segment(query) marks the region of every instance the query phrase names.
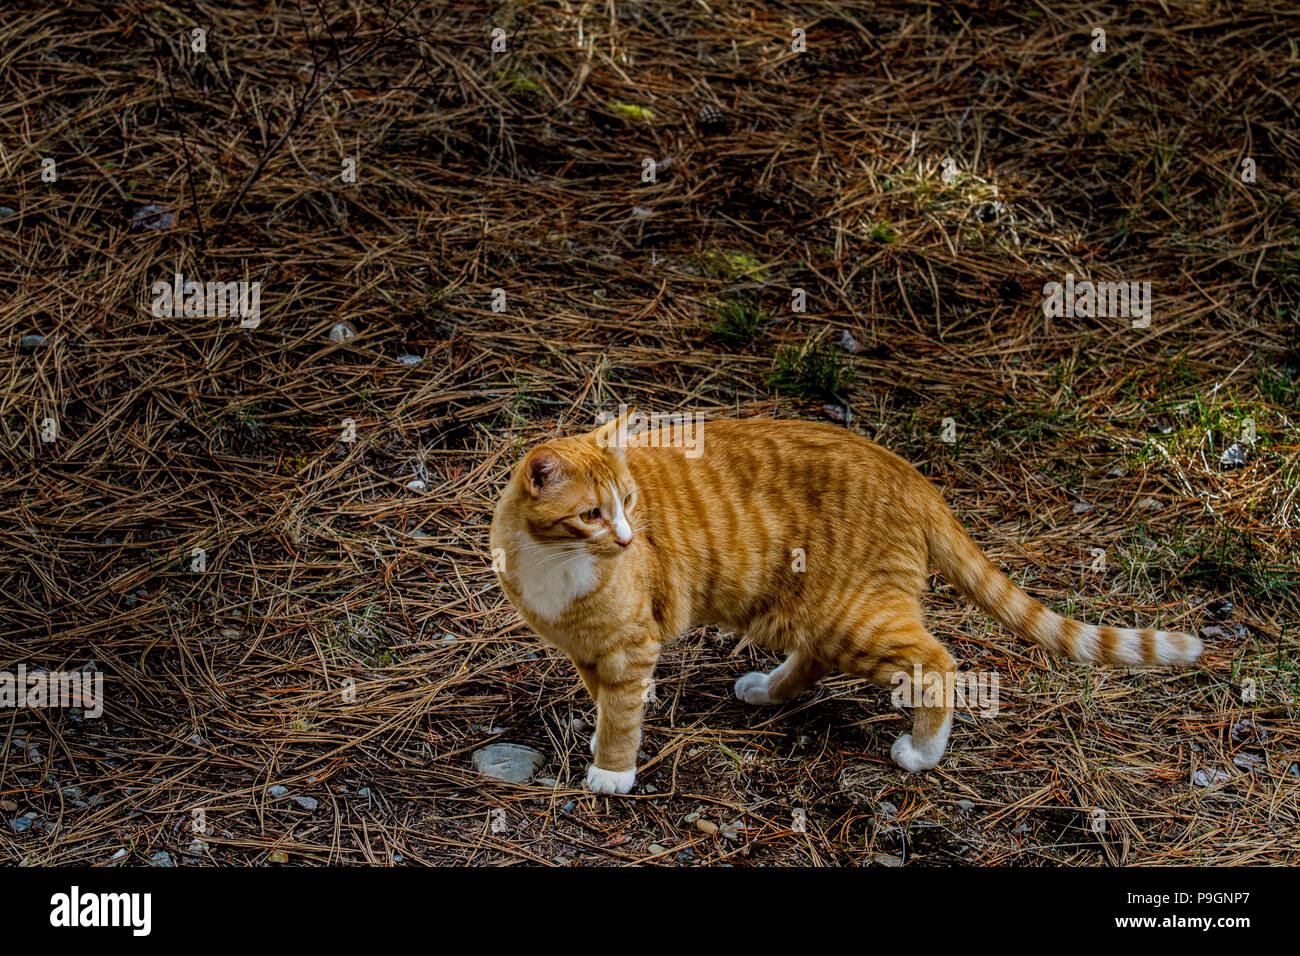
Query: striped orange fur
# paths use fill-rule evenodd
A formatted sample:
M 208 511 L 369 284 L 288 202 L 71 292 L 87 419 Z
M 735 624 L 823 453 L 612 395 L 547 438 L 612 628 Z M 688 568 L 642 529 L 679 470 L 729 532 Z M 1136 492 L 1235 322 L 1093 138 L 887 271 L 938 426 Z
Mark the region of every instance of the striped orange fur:
M 744 633 L 754 642 L 787 653 L 786 661 L 772 672 L 744 674 L 736 683 L 736 696 L 755 705 L 789 700 L 835 669 L 889 686 L 901 675 L 947 675 L 956 662 L 922 622 L 919 599 L 932 566 L 972 601 L 1021 637 L 1080 661 L 1128 665 L 1170 665 L 1196 660 L 1201 642 L 1189 634 L 1092 626 L 1061 617 L 1027 595 L 992 564 L 972 541 L 934 487 L 907 462 L 853 432 L 825 424 L 775 420 L 716 421 L 697 425 L 698 458 L 672 427 L 646 433 L 625 442 L 626 417 L 587 434 L 551 440 L 531 450 L 515 467 L 496 508 L 490 537 L 499 579 L 513 605 L 542 638 L 569 656 L 597 705 L 597 725 L 586 783 L 595 791 L 627 793 L 633 785 L 644 701 L 662 645 L 700 624 L 718 624 Z M 902 769 L 918 772 L 938 764 L 951 727 L 951 706 L 924 703 L 914 708 L 913 730 L 896 740 L 890 754 Z

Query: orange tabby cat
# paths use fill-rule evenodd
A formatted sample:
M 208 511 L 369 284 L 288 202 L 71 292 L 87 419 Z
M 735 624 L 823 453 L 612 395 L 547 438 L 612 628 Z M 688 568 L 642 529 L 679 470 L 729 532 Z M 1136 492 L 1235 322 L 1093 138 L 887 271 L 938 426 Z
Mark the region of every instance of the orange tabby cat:
M 1167 665 L 1195 661 L 1201 642 L 1189 634 L 1087 625 L 1061 617 L 1025 594 L 981 553 L 932 485 L 907 462 L 852 432 L 830 425 L 778 420 L 717 421 L 698 425 L 689 441 L 680 425 L 628 436 L 626 415 L 584 435 L 551 440 L 531 450 L 516 467 L 496 508 L 490 536 L 495 566 L 506 595 L 537 633 L 572 659 L 598 710 L 587 787 L 601 793 L 627 793 L 633 787 L 643 708 L 662 645 L 692 628 L 711 623 L 742 631 L 758 644 L 788 652 L 784 663 L 769 673 L 749 672 L 735 681 L 735 696 L 752 705 L 788 701 L 834 669 L 887 685 L 955 672 L 955 661 L 922 622 L 918 597 L 932 565 L 962 593 L 1021 637 L 1080 661 L 1133 665 Z M 945 750 L 952 719 L 951 700 L 937 703 L 917 685 L 912 732 L 895 740 L 890 756 L 906 772 L 936 767 Z

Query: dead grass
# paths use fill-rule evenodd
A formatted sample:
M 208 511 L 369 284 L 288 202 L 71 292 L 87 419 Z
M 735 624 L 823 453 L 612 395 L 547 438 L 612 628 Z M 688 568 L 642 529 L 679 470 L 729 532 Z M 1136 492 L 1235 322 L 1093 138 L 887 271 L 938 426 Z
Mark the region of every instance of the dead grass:
M 848 864 L 898 857 L 920 864 L 1295 864 L 1300 657 L 1296 636 L 1300 219 L 1297 215 L 1296 11 L 1289 2 L 1079 4 L 1067 15 L 1036 4 L 813 3 L 776 8 L 739 4 L 458 3 L 443 9 L 331 3 L 327 29 L 312 5 L 193 4 L 25 10 L 0 13 L 3 150 L 0 295 L 0 667 L 102 668 L 109 697 L 103 720 L 29 708 L 0 712 L 0 859 L 41 864 L 176 861 L 341 863 Z M 1133 674 L 1061 663 L 1019 643 L 941 586 L 928 604 L 932 624 L 962 662 L 1001 675 L 1000 717 L 962 722 L 938 772 L 904 778 L 886 756 L 905 719 L 881 690 L 839 677 L 785 709 L 753 712 L 732 699 L 734 676 L 770 662 L 725 634 L 695 633 L 663 659 L 637 796 L 617 801 L 581 793 L 588 705 L 568 664 L 530 637 L 493 583 L 485 536 L 498 485 L 523 446 L 587 426 L 618 402 L 723 415 L 827 416 L 817 389 L 771 385 L 775 357 L 812 340 L 833 351 L 845 329 L 861 344 L 838 395 L 862 431 L 913 461 L 942 487 L 976 538 L 1036 595 L 1087 620 L 1211 630 L 1204 661 L 1186 673 Z M 1110 318 L 1044 319 L 1039 289 L 1065 275 L 1153 282 L 1156 315 L 1146 331 Z M 263 323 L 153 317 L 150 286 L 178 271 L 203 280 L 262 279 Z M 548 756 L 543 785 L 512 787 L 478 780 L 468 755 L 491 739 L 530 743 Z M 726 302 L 762 311 L 753 335 L 714 334 Z M 1258 438 L 1244 468 L 1219 465 L 1249 417 Z M 150 203 L 175 216 L 167 229 L 129 225 Z M 211 26 L 206 58 L 186 52 L 193 25 Z M 738 830 L 730 840 L 683 819 L 694 812 Z M 726 128 L 696 124 L 704 106 L 720 108 Z M 359 334 L 335 345 L 328 330 L 346 319 Z M 506 31 L 508 53 L 487 52 L 492 26 Z M 339 182 L 347 156 L 358 158 L 359 184 Z M 793 27 L 807 29 L 808 53 L 789 52 Z M 1092 27 L 1107 29 L 1107 53 L 1089 52 Z M 1206 615 L 1213 599 L 1233 601 L 1225 622 Z M 190 858 L 195 809 L 209 828 Z M 1107 549 L 1107 572 L 1090 573 L 1091 549 Z M 57 183 L 41 182 L 41 158 L 57 159 Z M 55 417 L 59 439 L 42 443 L 38 422 Z M 1259 166 L 1254 185 L 1237 174 L 1246 155 Z M 790 311 L 793 288 L 807 290 L 807 313 Z M 658 160 L 657 182 L 641 181 L 643 158 Z M 188 570 L 200 546 L 209 570 Z

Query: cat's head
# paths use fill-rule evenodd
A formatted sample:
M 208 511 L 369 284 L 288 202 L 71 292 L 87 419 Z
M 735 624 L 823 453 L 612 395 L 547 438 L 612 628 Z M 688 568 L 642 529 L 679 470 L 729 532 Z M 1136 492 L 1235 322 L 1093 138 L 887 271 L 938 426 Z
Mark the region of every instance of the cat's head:
M 635 412 L 629 412 L 583 435 L 551 440 L 530 450 L 516 469 L 512 479 L 518 485 L 515 497 L 519 516 L 528 534 L 541 543 L 582 543 L 590 553 L 616 555 L 635 543 L 635 513 L 639 493 L 626 464 L 626 421 Z

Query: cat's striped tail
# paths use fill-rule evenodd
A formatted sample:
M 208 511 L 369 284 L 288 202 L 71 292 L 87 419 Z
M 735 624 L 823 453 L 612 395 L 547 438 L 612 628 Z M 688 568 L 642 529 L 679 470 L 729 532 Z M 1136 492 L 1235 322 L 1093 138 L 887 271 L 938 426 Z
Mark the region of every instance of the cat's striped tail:
M 1202 654 L 1202 641 L 1187 633 L 1090 625 L 1058 615 L 1029 596 L 991 563 L 945 505 L 942 518 L 930 524 L 927 539 L 932 565 L 964 595 L 1019 636 L 1078 661 L 1137 666 L 1188 664 Z

